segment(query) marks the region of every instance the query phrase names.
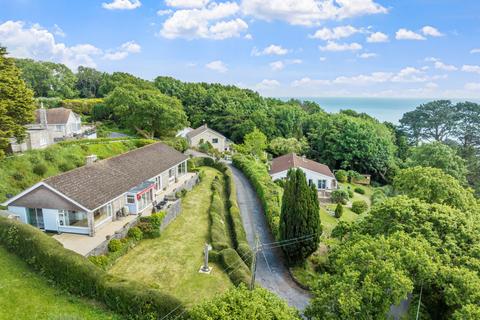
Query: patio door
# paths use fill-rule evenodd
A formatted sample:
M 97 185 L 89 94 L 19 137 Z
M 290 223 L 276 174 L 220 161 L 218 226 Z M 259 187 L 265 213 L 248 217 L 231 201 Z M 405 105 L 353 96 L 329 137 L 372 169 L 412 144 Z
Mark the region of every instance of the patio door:
M 45 225 L 44 224 L 43 210 L 40 208 L 28 208 L 28 223 L 38 228 L 43 229 L 44 229 Z

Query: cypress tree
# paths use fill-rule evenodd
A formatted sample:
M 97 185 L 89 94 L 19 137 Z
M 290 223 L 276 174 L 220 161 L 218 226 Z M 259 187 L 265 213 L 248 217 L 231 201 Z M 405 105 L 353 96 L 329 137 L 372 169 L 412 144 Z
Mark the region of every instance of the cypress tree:
M 288 171 L 282 202 L 282 207 L 280 221 L 280 237 L 282 241 L 292 240 L 284 243 L 282 247 L 290 264 L 295 264 L 303 261 L 310 255 L 318 249 L 320 235 L 322 231 L 319 213 L 319 205 L 317 191 L 314 185 L 308 186 L 305 175 L 302 170 L 292 169 Z
M 25 138 L 25 129 L 24 125 L 31 122 L 35 119 L 34 115 L 35 107 L 33 97 L 33 91 L 29 89 L 21 78 L 19 69 L 16 66 L 13 58 L 7 57 L 7 52 L 4 47 L 0 47 L 0 160 L 4 155 L 4 150 L 6 150 L 9 144 L 9 138 L 13 137 L 20 139 Z

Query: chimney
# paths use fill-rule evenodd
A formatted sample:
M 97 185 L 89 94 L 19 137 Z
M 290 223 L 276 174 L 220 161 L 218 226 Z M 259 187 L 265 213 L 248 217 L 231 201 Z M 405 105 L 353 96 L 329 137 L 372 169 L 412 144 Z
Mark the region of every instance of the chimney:
M 39 114 L 39 118 L 40 124 L 42 128 L 47 128 L 48 123 L 47 118 L 47 110 L 44 108 L 43 103 L 42 101 L 40 109 L 38 109 Z
M 92 155 L 86 156 L 86 165 L 89 165 L 95 163 L 97 160 L 97 155 L 93 154 Z

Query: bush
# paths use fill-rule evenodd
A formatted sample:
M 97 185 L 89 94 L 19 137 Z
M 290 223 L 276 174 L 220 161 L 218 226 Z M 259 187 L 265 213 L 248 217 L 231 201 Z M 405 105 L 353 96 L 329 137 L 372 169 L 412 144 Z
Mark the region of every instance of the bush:
M 348 181 L 348 175 L 347 171 L 343 170 L 339 170 L 337 171 L 336 171 L 335 175 L 338 182 L 344 183 Z
M 44 163 L 41 162 L 34 165 L 33 169 L 33 173 L 34 173 L 39 176 L 42 177 L 47 173 L 48 169 L 47 165 Z
M 27 224 L 17 221 L 0 217 L 0 244 L 23 260 L 32 268 L 57 285 L 70 293 L 91 298 L 103 302 L 111 309 L 129 319 L 155 319 L 162 318 L 172 311 L 171 316 L 175 317 L 185 310 L 180 301 L 157 290 L 146 288 L 144 284 L 140 284 L 132 281 L 126 281 L 107 274 L 98 267 L 82 256 L 72 251 L 65 249 L 59 242 L 45 234 L 40 230 Z M 100 260 L 104 258 L 91 258 Z
M 265 165 L 251 157 L 240 154 L 233 155 L 233 164 L 245 174 L 253 186 L 261 202 L 270 228 L 275 238 L 278 239 L 279 235 L 279 224 L 281 208 L 281 201 L 283 189 L 277 185 L 272 181 Z
M 365 193 L 365 189 L 364 189 L 360 187 L 355 187 L 354 190 L 356 193 L 364 195 Z
M 88 257 L 89 261 L 93 262 L 92 263 L 105 270 L 107 267 L 109 263 L 109 259 L 107 256 L 103 255 L 98 255 L 100 256 L 92 256 Z
M 95 104 L 91 110 L 92 118 L 93 120 L 98 121 L 110 120 L 110 119 L 113 115 L 113 108 L 108 106 L 104 104 Z
M 144 220 L 145 217 L 142 217 L 140 221 L 137 225 L 138 228 L 142 231 L 144 239 L 145 238 L 155 238 L 160 236 L 160 231 L 159 229 L 155 229 L 150 222 Z
M 385 193 L 382 189 L 375 189 L 372 194 L 371 199 L 372 206 L 375 205 L 382 203 L 383 201 L 387 199 L 387 197 Z
M 340 203 L 345 205 L 347 204 L 349 199 L 349 195 L 347 191 L 342 189 L 338 190 L 336 190 L 332 191 L 331 196 L 332 201 L 335 203 Z
M 139 227 L 134 227 L 129 229 L 127 234 L 128 236 L 136 241 L 140 241 L 143 237 L 143 233 L 140 229 Z
M 188 141 L 184 138 L 180 137 L 177 137 L 170 140 L 166 140 L 162 141 L 164 143 L 172 147 L 178 151 L 184 153 L 189 147 Z
M 228 248 L 221 251 L 220 253 L 222 257 L 222 261 L 225 271 L 228 273 L 231 280 L 235 285 L 240 285 L 241 283 L 248 284 L 250 283 L 250 270 L 235 250 L 231 248 Z
M 340 218 L 343 214 L 343 209 L 344 209 L 342 205 L 343 204 L 338 203 L 335 209 L 335 216 L 336 218 Z
M 94 106 L 103 103 L 103 99 L 97 98 L 93 98 L 89 99 L 66 99 L 61 101 L 61 106 L 65 108 L 72 109 L 76 114 L 90 115 Z
M 64 172 L 74 169 L 75 167 L 72 163 L 68 162 L 63 162 L 59 164 L 58 167 L 60 171 Z
M 117 239 L 112 239 L 108 244 L 108 248 L 109 252 L 116 252 L 120 250 L 122 248 L 123 244 L 121 240 Z
M 220 251 L 224 249 L 229 248 L 229 241 L 228 233 L 227 224 L 225 220 L 225 207 L 222 198 L 223 186 L 217 176 L 211 186 L 213 191 L 212 195 L 211 206 L 209 211 L 210 223 L 210 232 L 212 247 L 216 250 Z
M 349 198 L 353 198 L 354 194 L 354 193 L 350 188 L 350 186 L 347 190 L 347 191 Z
M 368 209 L 368 205 L 366 201 L 362 200 L 357 200 L 352 203 L 352 211 L 358 214 L 361 214 L 367 211 Z

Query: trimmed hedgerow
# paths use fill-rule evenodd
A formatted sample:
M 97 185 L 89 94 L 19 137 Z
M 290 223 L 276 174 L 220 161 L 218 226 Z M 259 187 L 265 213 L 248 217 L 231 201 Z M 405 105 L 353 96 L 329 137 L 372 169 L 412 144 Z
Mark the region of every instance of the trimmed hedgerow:
M 226 272 L 228 273 L 231 280 L 236 286 L 242 283 L 249 284 L 250 280 L 250 270 L 235 250 L 231 248 L 227 248 L 220 252 L 222 259 L 222 263 Z
M 273 235 L 277 240 L 279 237 L 279 226 L 281 207 L 281 201 L 283 190 L 276 184 L 272 180 L 265 165 L 251 157 L 240 154 L 233 155 L 233 164 L 245 174 L 252 184 L 262 204 L 265 214 Z
M 210 222 L 210 232 L 212 247 L 216 250 L 220 251 L 230 247 L 229 243 L 230 243 L 227 223 L 225 219 L 225 207 L 222 196 L 223 190 L 223 186 L 217 175 L 211 185 L 212 191 L 211 205 L 209 210 Z
M 364 189 L 360 187 L 355 187 L 354 190 L 356 193 L 364 195 L 366 193 L 365 189 Z
M 185 310 L 180 301 L 175 298 L 135 282 L 127 281 L 108 275 L 102 270 L 80 255 L 64 248 L 61 244 L 38 229 L 14 220 L 0 217 L 0 244 L 23 260 L 33 269 L 37 271 L 60 287 L 73 294 L 96 299 L 104 303 L 111 309 L 129 319 L 153 319 L 165 317 L 172 310 L 171 316 L 179 315 Z

